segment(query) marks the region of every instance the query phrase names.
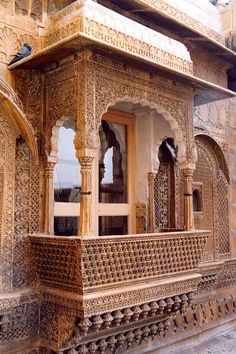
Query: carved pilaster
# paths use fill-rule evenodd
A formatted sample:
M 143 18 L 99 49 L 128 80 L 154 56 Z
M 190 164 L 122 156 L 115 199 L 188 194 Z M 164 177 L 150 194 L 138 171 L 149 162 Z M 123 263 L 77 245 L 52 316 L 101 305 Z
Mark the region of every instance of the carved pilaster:
M 81 168 L 81 175 L 82 179 L 81 188 L 80 211 L 80 233 L 78 233 L 82 236 L 91 236 L 92 232 L 92 165 L 94 157 L 90 156 L 78 156 L 80 162 Z
M 55 162 L 47 162 L 45 172 L 45 233 L 48 234 L 54 234 L 54 187 L 53 180 L 54 172 Z
M 154 196 L 154 184 L 156 175 L 157 174 L 153 172 L 149 172 L 147 175 L 148 181 L 148 225 L 147 229 L 149 233 L 153 233 L 155 230 L 155 215 Z
M 193 205 L 192 186 L 193 174 L 194 170 L 189 168 L 187 168 L 183 170 L 184 180 L 184 226 L 185 230 L 193 230 L 194 228 L 194 224 Z

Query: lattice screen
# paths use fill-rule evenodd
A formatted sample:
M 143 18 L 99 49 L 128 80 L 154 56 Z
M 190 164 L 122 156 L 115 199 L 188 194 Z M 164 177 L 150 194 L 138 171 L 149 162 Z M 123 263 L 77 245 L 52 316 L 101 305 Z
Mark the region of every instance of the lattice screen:
M 222 170 L 218 166 L 218 161 L 215 153 L 210 144 L 201 140 L 197 141 L 198 155 L 198 159 L 195 172 L 194 173 L 194 183 L 202 183 L 202 211 L 194 213 L 195 228 L 200 229 L 209 229 L 213 230 L 211 238 L 208 241 L 203 260 L 208 261 L 214 259 L 218 254 L 223 255 L 229 255 L 229 198 L 228 189 L 229 187 L 228 182 Z
M 229 239 L 229 231 L 230 233 L 229 224 L 229 195 L 228 191 L 229 187 L 228 182 L 225 177 L 224 173 L 220 170 L 219 171 L 218 169 L 216 178 L 217 180 L 217 202 L 218 224 L 218 228 L 217 228 L 219 243 L 219 250 L 220 254 L 226 254 L 230 252 Z
M 196 169 L 194 173 L 193 179 L 195 183 L 202 183 L 202 212 L 194 212 L 194 221 L 196 229 L 214 229 L 214 200 L 213 171 L 215 167 L 214 164 L 214 160 L 210 160 L 209 153 L 201 143 L 197 143 L 198 151 L 198 160 L 196 165 Z M 204 258 L 205 261 L 209 260 L 213 260 L 214 256 L 214 237 L 212 234 L 211 237 L 208 241 L 205 249 Z
M 155 179 L 154 189 L 155 211 L 155 218 L 156 228 L 159 229 L 168 228 L 168 217 L 169 209 L 168 211 L 169 199 L 169 195 L 168 197 L 169 189 L 169 167 L 168 163 L 160 163 L 159 169 L 157 175 Z

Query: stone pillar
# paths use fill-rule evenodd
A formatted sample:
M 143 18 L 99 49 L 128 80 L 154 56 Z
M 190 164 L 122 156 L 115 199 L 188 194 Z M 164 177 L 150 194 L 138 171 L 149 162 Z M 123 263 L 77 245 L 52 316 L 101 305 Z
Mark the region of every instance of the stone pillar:
M 80 230 L 79 235 L 82 236 L 91 236 L 92 234 L 92 165 L 94 158 L 95 157 L 89 156 L 78 156 L 80 162 L 81 168 L 81 175 L 82 179 L 81 186 L 80 211 Z
M 53 235 L 54 233 L 54 180 L 53 182 L 54 176 L 54 172 L 55 162 L 48 162 L 46 163 L 45 176 L 45 220 L 44 228 L 45 234 Z
M 184 226 L 185 230 L 193 230 L 194 228 L 194 222 L 193 205 L 192 186 L 193 174 L 194 170 L 189 168 L 187 168 L 183 170 L 184 182 Z
M 152 172 L 150 172 L 147 174 L 148 180 L 148 222 L 147 229 L 148 233 L 153 233 L 155 230 L 155 214 L 154 195 L 154 185 L 155 181 L 156 173 Z

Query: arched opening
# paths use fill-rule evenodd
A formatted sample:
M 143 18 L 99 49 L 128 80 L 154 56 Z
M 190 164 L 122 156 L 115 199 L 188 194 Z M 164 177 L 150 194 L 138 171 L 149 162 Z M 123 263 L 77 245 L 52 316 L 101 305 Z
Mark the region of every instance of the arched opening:
M 98 231 L 100 236 L 111 235 L 124 235 L 135 231 L 132 222 L 132 213 L 133 215 L 131 194 L 132 189 L 131 182 L 131 176 L 134 172 L 131 155 L 133 154 L 133 143 L 134 139 L 132 132 L 135 121 L 135 117 L 130 114 L 120 112 L 116 110 L 109 110 L 103 117 L 99 130 L 100 144 L 99 150 L 98 165 L 99 170 L 98 175 L 98 198 L 99 210 Z
M 34 130 L 31 124 L 25 115 L 23 111 L 23 107 L 22 103 L 12 88 L 4 81 L 0 79 L 0 89 L 1 107 L 1 111 L 7 114 L 13 125 L 16 131 L 18 129 L 18 135 L 22 135 L 29 147 L 31 151 L 33 157 L 38 164 L 38 151 L 37 142 Z
M 58 129 L 57 134 L 57 163 L 54 169 L 54 200 L 55 204 L 54 209 L 54 234 L 60 236 L 69 236 L 78 235 L 79 225 L 79 209 L 81 185 L 81 180 L 80 165 L 76 155 L 74 144 L 75 130 L 75 125 L 74 120 L 66 119 Z
M 159 160 L 159 168 L 155 180 L 154 190 L 155 206 L 155 219 L 156 227 L 159 231 L 163 231 L 172 230 L 176 228 L 176 202 L 175 198 L 176 180 L 176 172 L 177 150 L 174 144 L 174 138 L 165 138 L 162 142 L 159 148 L 158 156 Z
M 196 188 L 194 188 L 193 191 L 193 211 L 196 212 L 201 212 L 202 210 L 202 197 L 201 193 L 202 194 L 200 190 Z
M 179 228 L 179 219 L 176 223 L 177 218 L 175 212 L 176 195 L 180 191 L 176 192 L 175 181 L 176 176 L 172 177 L 178 172 L 174 167 L 176 158 L 169 157 L 170 149 L 175 150 L 176 155 L 178 146 L 178 163 L 185 161 L 185 155 L 186 149 L 184 135 L 177 122 L 169 113 L 165 112 L 165 109 L 152 103 L 127 99 L 121 100 L 117 100 L 115 104 L 108 108 L 114 110 L 128 114 L 133 114 L 135 119 L 136 163 L 136 167 L 132 182 L 136 189 L 135 197 L 136 233 L 154 232 L 148 230 L 165 229 L 174 229 Z M 165 154 L 167 161 L 163 158 L 163 167 L 165 163 L 169 164 L 169 172 L 171 176 L 171 182 L 167 189 L 169 194 L 168 217 L 168 222 L 159 227 L 149 228 L 150 215 L 154 215 L 154 205 L 151 213 L 149 203 L 149 185 L 148 176 L 157 170 L 159 165 L 159 158 L 156 152 L 159 148 L 161 143 L 166 137 L 170 137 L 165 141 L 168 143 L 167 154 Z M 155 200 L 155 205 L 163 198 L 160 193 Z M 177 201 L 179 206 L 180 199 L 178 194 Z M 152 199 L 154 199 L 154 192 L 152 192 Z
M 196 165 L 196 169 L 193 176 L 193 199 L 194 215 L 195 229 L 212 229 L 212 235 L 208 241 L 204 255 L 204 261 L 211 261 L 221 257 L 221 258 L 229 255 L 230 250 L 229 245 L 229 194 L 228 169 L 223 152 L 217 143 L 211 138 L 205 135 L 196 135 L 196 141 L 198 157 Z
M 102 122 L 99 131 L 100 141 L 99 164 L 99 203 L 127 203 L 127 126 L 119 124 L 114 122 L 102 120 Z

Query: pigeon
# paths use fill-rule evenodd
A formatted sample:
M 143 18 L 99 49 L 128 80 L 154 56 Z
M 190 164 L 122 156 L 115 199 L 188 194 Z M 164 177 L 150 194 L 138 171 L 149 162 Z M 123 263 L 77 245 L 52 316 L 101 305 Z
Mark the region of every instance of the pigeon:
M 10 65 L 17 62 L 18 61 L 30 55 L 31 55 L 32 51 L 32 50 L 31 46 L 27 43 L 24 43 L 22 48 L 18 51 L 14 58 L 12 59 L 8 65 Z
M 215 6 L 217 4 L 217 0 L 209 0 L 209 2 Z

